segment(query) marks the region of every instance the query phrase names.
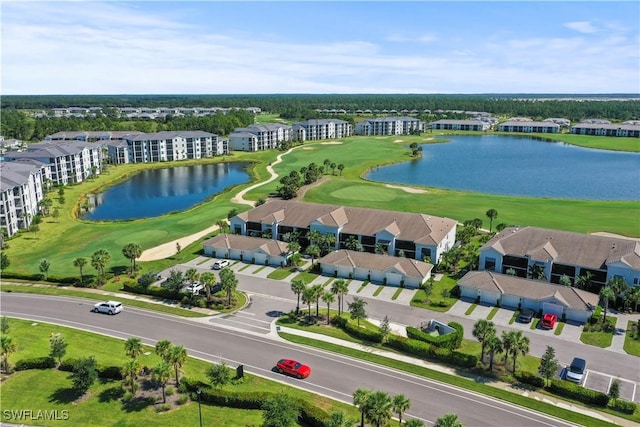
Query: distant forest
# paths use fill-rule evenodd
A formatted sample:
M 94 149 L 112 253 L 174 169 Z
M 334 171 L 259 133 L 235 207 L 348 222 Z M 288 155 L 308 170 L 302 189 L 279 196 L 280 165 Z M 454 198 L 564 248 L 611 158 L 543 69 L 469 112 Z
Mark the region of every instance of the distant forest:
M 81 95 L 3 96 L 1 100 L 0 134 L 7 138 L 14 138 L 28 141 L 41 139 L 48 134 L 63 130 L 136 130 L 141 131 L 198 129 L 226 136 L 236 128 L 252 123 L 252 115 L 243 111 L 198 118 L 188 117 L 182 118 L 172 117 L 154 122 L 140 121 L 134 123 L 117 119 L 110 114 L 91 119 L 40 119 L 34 120 L 21 112 L 47 110 L 66 107 L 102 107 L 106 112 L 111 107 L 258 107 L 264 112 L 278 114 L 283 118 L 291 120 L 332 117 L 318 114 L 316 110 L 332 109 L 349 111 L 364 110 L 420 110 L 418 118 L 429 121 L 440 118 L 464 118 L 465 114 L 433 114 L 436 110 L 453 110 L 487 112 L 497 116 L 511 117 L 522 116 L 538 120 L 551 117 L 566 118 L 574 122 L 590 118 L 599 118 L 619 122 L 629 120 L 640 120 L 640 102 L 638 94 L 599 94 L 595 95 L 543 94 L 428 95 L 324 94 L 275 94 L 270 95 Z M 336 115 L 335 117 L 354 122 L 360 119 L 354 116 Z M 432 114 L 425 114 L 423 110 L 430 110 Z

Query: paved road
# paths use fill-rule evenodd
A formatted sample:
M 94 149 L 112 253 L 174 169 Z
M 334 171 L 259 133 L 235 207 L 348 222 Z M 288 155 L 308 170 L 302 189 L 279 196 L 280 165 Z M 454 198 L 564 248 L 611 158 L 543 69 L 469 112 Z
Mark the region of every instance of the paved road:
M 392 394 L 403 393 L 412 401 L 412 408 L 407 415 L 431 423 L 437 418 L 447 412 L 457 413 L 464 424 L 471 426 L 557 426 L 572 425 L 567 422 L 523 409 L 480 395 L 391 369 L 376 366 L 357 360 L 319 350 L 302 347 L 259 333 L 249 333 L 239 329 L 230 329 L 210 323 L 147 311 L 129 307 L 119 315 L 109 316 L 89 312 L 93 304 L 81 299 L 12 293 L 2 297 L 2 311 L 4 315 L 84 329 L 120 338 L 140 337 L 144 343 L 152 345 L 160 339 L 167 339 L 186 347 L 190 355 L 211 361 L 224 361 L 233 366 L 243 364 L 248 372 L 350 403 L 352 394 L 359 387 L 382 390 Z M 271 371 L 276 360 L 284 356 L 300 359 L 310 364 L 314 372 L 305 382 L 279 375 Z M 267 303 L 261 302 L 250 307 L 264 311 Z M 290 307 L 291 302 L 277 299 L 283 306 Z

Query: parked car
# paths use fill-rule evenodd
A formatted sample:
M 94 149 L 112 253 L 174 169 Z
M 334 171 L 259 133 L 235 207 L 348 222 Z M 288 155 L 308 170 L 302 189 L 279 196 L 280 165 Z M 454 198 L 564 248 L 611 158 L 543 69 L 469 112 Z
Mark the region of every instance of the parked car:
M 230 265 L 230 261 L 225 259 L 223 260 L 218 260 L 214 263 L 213 268 L 215 270 L 219 270 Z
M 545 314 L 544 314 L 540 324 L 542 328 L 549 329 L 553 329 L 557 321 L 557 314 L 547 313 Z
M 532 320 L 534 316 L 534 311 L 529 309 L 525 309 L 520 312 L 520 313 L 517 318 L 517 321 L 521 323 L 530 323 Z
M 275 369 L 278 373 L 290 375 L 300 379 L 306 378 L 310 375 L 311 371 L 310 367 L 292 359 L 282 359 L 277 362 Z
M 584 359 L 575 357 L 567 369 L 565 377 L 567 380 L 575 383 L 582 384 L 583 379 L 586 371 L 586 362 Z
M 100 302 L 95 304 L 92 311 L 98 313 L 104 313 L 114 315 L 121 312 L 123 308 L 122 303 L 115 301 L 106 301 Z
M 203 291 L 204 287 L 205 286 L 201 283 L 197 281 L 195 281 L 187 286 L 184 290 L 188 293 L 195 294 L 199 294 L 202 289 Z

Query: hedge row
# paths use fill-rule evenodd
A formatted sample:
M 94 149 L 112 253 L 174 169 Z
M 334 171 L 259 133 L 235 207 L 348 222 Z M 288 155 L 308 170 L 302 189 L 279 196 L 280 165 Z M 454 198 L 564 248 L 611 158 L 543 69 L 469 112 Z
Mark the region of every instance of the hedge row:
M 3 271 L 2 273 L 3 279 L 18 279 L 27 281 L 32 282 L 42 282 L 40 281 L 49 282 L 56 284 L 64 283 L 67 284 L 75 284 L 79 282 L 79 277 L 61 277 L 49 275 L 45 281 L 43 274 L 31 274 L 15 272 L 7 272 Z
M 123 378 L 121 367 L 117 366 L 102 366 L 98 365 L 98 376 L 101 378 L 113 380 L 122 380 Z M 69 372 L 73 372 L 74 367 L 78 360 L 73 358 L 68 358 L 61 362 L 60 366 L 58 368 L 59 370 Z
M 579 385 L 569 382 L 561 380 L 552 380 L 549 389 L 552 393 L 573 399 L 581 402 L 598 406 L 604 407 L 608 406 L 609 398 L 607 394 L 585 388 Z
M 520 371 L 513 375 L 520 382 L 526 384 L 531 385 L 538 388 L 541 388 L 545 386 L 545 382 L 543 378 L 538 375 L 537 374 L 525 371 Z
M 182 378 L 180 384 L 180 391 L 191 393 L 194 400 L 198 399 L 196 392 L 200 390 L 200 401 L 215 405 L 243 409 L 262 409 L 264 402 L 273 397 L 275 393 L 266 391 L 260 392 L 242 392 L 213 389 L 205 383 L 187 378 Z M 300 409 L 300 420 L 305 426 L 314 427 L 326 427 L 329 414 L 311 403 L 292 396 L 292 400 Z
M 23 370 L 36 369 L 47 369 L 56 367 L 56 362 L 54 358 L 47 356 L 45 357 L 41 357 L 25 359 L 22 359 L 16 362 L 15 366 L 15 370 L 19 371 Z
M 633 415 L 638 407 L 635 403 L 623 400 L 618 399 L 614 399 L 610 406 L 613 410 L 624 413 Z
M 145 290 L 139 286 L 135 285 L 124 284 L 122 288 L 124 291 L 138 294 L 142 294 L 156 297 L 165 299 L 178 300 L 182 298 L 180 293 L 177 294 L 169 291 L 164 288 L 154 287 L 150 287 Z
M 431 358 L 445 363 L 467 368 L 471 368 L 476 366 L 479 360 L 476 355 L 462 353 L 454 350 L 434 346 L 422 341 L 404 337 L 393 335 L 388 338 L 386 345 L 400 351 L 423 358 Z
M 369 330 L 352 325 L 346 318 L 338 316 L 334 316 L 331 321 L 334 325 L 340 328 L 350 335 L 357 338 L 367 341 L 375 343 L 381 343 L 383 340 L 383 335 L 379 332 Z
M 463 338 L 464 331 L 462 325 L 455 322 L 450 322 L 447 326 L 454 327 L 455 332 L 443 335 L 433 336 L 425 332 L 420 329 L 409 326 L 406 327 L 407 336 L 412 339 L 420 340 L 435 346 L 454 350 L 460 346 Z

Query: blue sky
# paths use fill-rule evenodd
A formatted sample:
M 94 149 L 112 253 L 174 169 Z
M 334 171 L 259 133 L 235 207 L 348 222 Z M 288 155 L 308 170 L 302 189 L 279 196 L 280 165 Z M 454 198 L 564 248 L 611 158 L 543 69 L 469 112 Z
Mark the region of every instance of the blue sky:
M 2 94 L 253 94 L 276 93 L 640 93 L 640 1 L 579 2 L 461 1 L 378 1 L 218 2 L 212 1 L 64 2 L 1 1 Z

